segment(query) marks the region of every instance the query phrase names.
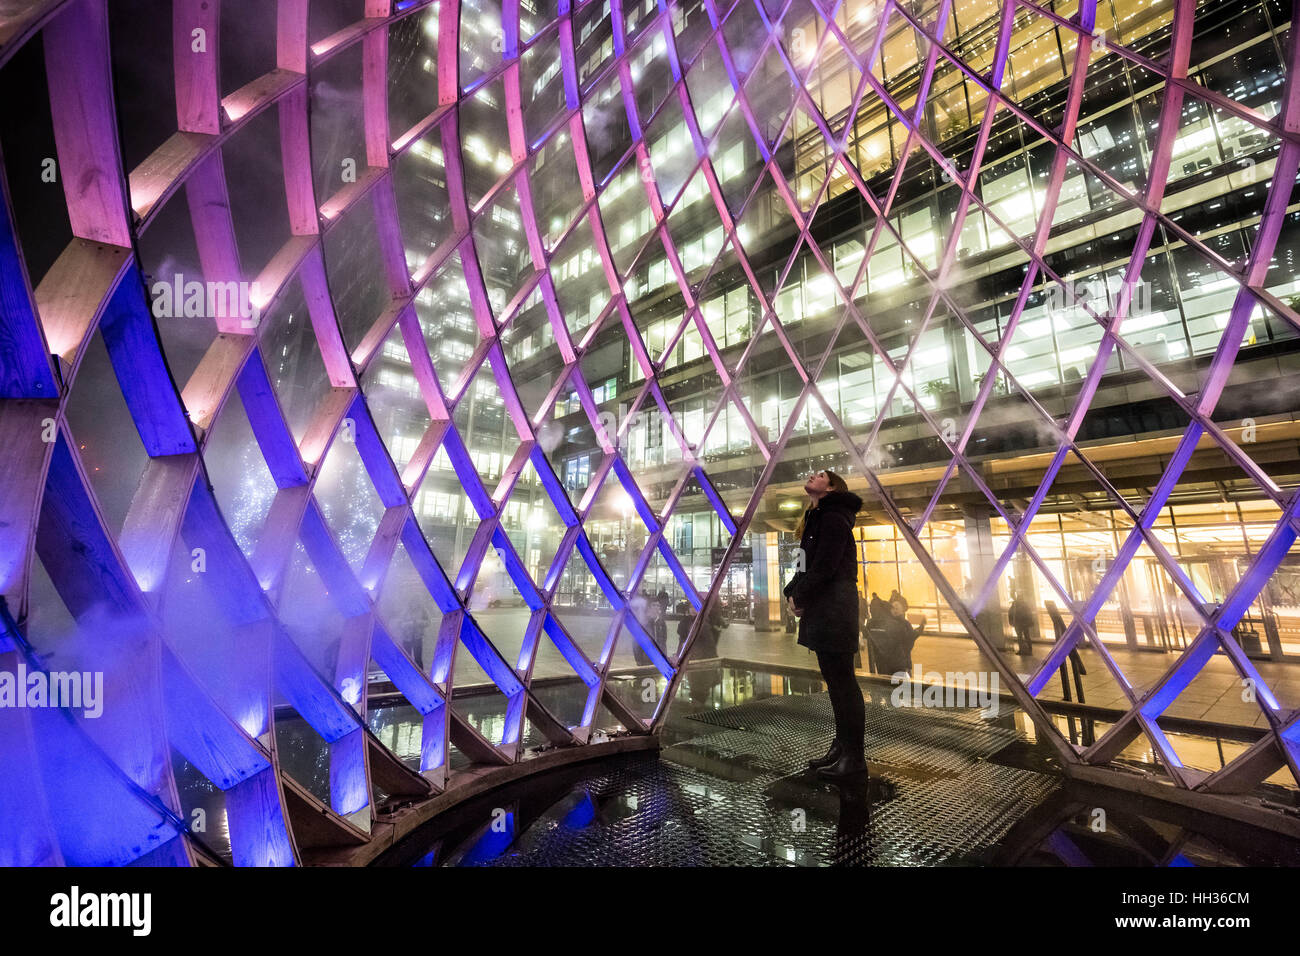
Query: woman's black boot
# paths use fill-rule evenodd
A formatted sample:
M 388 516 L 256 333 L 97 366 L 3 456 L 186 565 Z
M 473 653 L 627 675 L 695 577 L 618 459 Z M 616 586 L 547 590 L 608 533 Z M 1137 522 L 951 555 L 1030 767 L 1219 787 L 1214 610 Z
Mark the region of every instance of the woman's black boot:
M 820 758 L 812 759 L 808 761 L 808 766 L 813 769 L 829 766 L 839 760 L 842 755 L 842 749 L 838 739 L 833 740 L 827 753 Z
M 851 749 L 841 754 L 836 762 L 828 766 L 823 766 L 817 770 L 817 776 L 832 780 L 841 780 L 850 779 L 867 773 L 867 766 L 860 748 L 855 751 Z

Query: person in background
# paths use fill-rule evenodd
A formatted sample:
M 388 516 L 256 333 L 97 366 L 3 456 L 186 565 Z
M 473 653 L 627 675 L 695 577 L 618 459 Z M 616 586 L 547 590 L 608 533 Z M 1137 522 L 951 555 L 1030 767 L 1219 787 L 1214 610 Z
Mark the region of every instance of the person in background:
M 1032 607 L 1022 596 L 1020 592 L 1015 592 L 1008 608 L 1008 621 L 1015 634 L 1017 643 L 1016 652 L 1018 656 L 1029 656 L 1032 652 L 1032 639 L 1036 624 L 1036 616 Z
M 702 622 L 689 656 L 692 666 L 688 667 L 687 676 L 690 696 L 693 703 L 701 706 L 706 703 L 713 688 L 720 685 L 722 679 L 721 670 L 716 661 L 719 655 L 718 644 L 722 632 L 729 624 L 721 608 L 715 603 Z M 683 645 L 693 620 L 693 615 L 689 613 L 678 622 L 679 648 Z M 687 603 L 687 611 L 691 610 Z
M 826 755 L 808 763 L 822 776 L 839 781 L 865 772 L 865 702 L 852 665 L 858 642 L 857 545 L 852 531 L 863 500 L 849 489 L 843 478 L 828 470 L 809 475 L 804 487 L 812 502 L 797 526 L 804 569 L 797 571 L 783 590 L 792 614 L 799 618 L 798 643 L 814 651 L 829 694 L 835 721 L 835 737 Z
M 871 594 L 871 599 L 869 603 L 869 614 L 871 619 L 885 619 L 890 613 L 890 604 L 873 591 Z M 899 592 L 895 591 L 892 593 L 896 594 Z
M 706 659 L 718 657 L 718 642 L 722 632 L 729 624 L 720 607 L 715 603 L 701 625 L 700 631 L 691 652 L 691 659 Z M 693 614 L 689 602 L 681 601 L 679 607 L 680 616 L 677 626 L 678 648 L 683 646 L 693 621 Z
M 867 654 L 867 661 L 868 671 L 872 669 L 872 657 L 870 647 L 867 638 L 867 630 L 871 614 L 871 604 L 865 596 L 859 593 L 858 598 L 858 613 L 859 633 L 858 652 L 855 656 L 854 661 L 855 669 L 861 669 L 863 665 L 862 656 L 864 649 Z
M 650 617 L 649 608 L 649 603 L 643 593 L 636 593 L 629 600 L 629 611 L 649 634 L 653 640 L 655 636 Z M 650 664 L 649 655 L 644 651 L 639 643 L 633 640 L 632 649 L 633 656 L 638 666 L 644 666 Z
M 882 633 L 888 626 L 888 618 L 891 612 L 889 604 L 873 591 L 868 606 L 868 616 L 864 626 L 864 633 L 872 673 L 883 674 L 887 673 L 881 653 L 884 639 Z
M 869 630 L 869 638 L 873 644 L 873 652 L 882 674 L 910 673 L 913 667 L 911 653 L 916 641 L 924 630 L 926 621 L 923 615 L 919 625 L 914 627 L 907 619 L 908 601 L 895 589 L 887 605 L 873 594 L 878 604 L 872 603 L 879 615 L 873 616 Z
M 679 600 L 674 608 L 672 619 L 676 619 L 676 628 L 677 642 L 676 651 L 679 656 L 695 614 L 694 609 L 688 600 L 684 598 Z
M 664 607 L 657 598 L 647 602 L 646 609 L 647 616 L 646 629 L 656 644 L 664 654 L 668 655 L 667 644 L 667 626 L 664 614 Z M 651 663 L 647 656 L 645 663 Z
M 422 670 L 424 669 L 423 653 L 424 635 L 429 628 L 431 620 L 427 608 L 421 607 L 417 610 L 412 610 L 407 617 L 403 630 L 403 646 L 411 660 Z

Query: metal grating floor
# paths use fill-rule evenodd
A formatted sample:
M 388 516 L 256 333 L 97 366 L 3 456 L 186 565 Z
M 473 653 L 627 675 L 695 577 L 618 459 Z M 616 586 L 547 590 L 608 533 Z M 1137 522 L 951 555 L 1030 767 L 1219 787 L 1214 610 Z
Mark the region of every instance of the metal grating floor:
M 1016 730 L 986 721 L 977 709 L 917 709 L 892 707 L 887 698 L 868 694 L 866 704 L 866 757 L 872 763 L 958 772 L 978 760 L 989 758 L 1018 738 Z M 801 769 L 804 761 L 825 751 L 833 736 L 833 718 L 828 695 L 824 694 L 773 697 L 721 710 L 708 710 L 690 714 L 688 719 L 739 731 L 750 736 L 758 747 L 771 751 L 771 770 L 788 773 Z
M 596 767 L 569 794 L 532 820 L 504 851 L 489 858 L 447 860 L 467 865 L 544 866 L 602 866 L 931 865 L 982 862 L 1009 829 L 1057 788 L 1059 780 L 1049 775 L 987 762 L 1017 736 L 1013 729 L 990 725 L 975 711 L 897 710 L 868 703 L 868 778 L 843 787 L 818 779 L 805 762 L 825 749 L 831 739 L 829 698 L 820 694 L 760 700 L 721 711 L 705 711 L 675 722 L 677 742 L 655 755 L 639 755 Z

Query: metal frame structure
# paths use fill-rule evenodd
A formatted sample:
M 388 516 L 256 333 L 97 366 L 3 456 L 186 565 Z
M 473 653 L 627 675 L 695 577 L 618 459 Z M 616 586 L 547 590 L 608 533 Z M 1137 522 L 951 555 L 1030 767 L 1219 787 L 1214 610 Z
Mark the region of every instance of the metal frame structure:
M 878 4 L 868 44 L 851 40 L 844 26 L 848 0 L 702 1 L 712 30 L 684 45 L 671 0 L 646 5 L 610 0 L 613 52 L 591 76 L 580 76 L 574 23 L 602 0 L 560 0 L 546 24 L 524 36 L 519 0 L 502 2 L 496 63 L 467 72 L 459 28 L 479 11 L 460 0 L 354 0 L 354 24 L 311 43 L 308 0 L 276 0 L 275 69 L 224 97 L 218 71 L 222 0 L 171 3 L 176 133 L 133 170 L 123 160 L 112 76 L 108 0 L 19 0 L 0 13 L 0 68 L 28 44 L 43 44 L 57 157 L 73 241 L 33 289 L 11 202 L 16 170 L 0 181 L 0 446 L 0 589 L 10 609 L 0 636 L 0 671 L 57 665 L 25 631 L 34 556 L 81 628 L 101 635 L 130 620 L 127 638 L 97 641 L 77 662 L 104 669 L 111 704 L 97 720 L 58 710 L 0 708 L 0 863 L 193 863 L 205 857 L 177 793 L 172 750 L 222 791 L 234 863 L 278 866 L 302 861 L 306 847 L 365 844 L 378 794 L 426 800 L 446 789 L 451 745 L 477 763 L 505 766 L 522 760 L 525 720 L 556 746 L 589 746 L 599 707 L 637 735 L 659 730 L 716 587 L 701 592 L 676 556 L 665 530 L 689 484 L 697 483 L 731 537 L 721 570 L 734 558 L 804 409 L 819 407 L 873 495 L 1018 702 L 1068 767 L 1103 766 L 1144 735 L 1177 789 L 1241 793 L 1285 765 L 1300 780 L 1300 715 L 1278 702 L 1230 631 L 1291 548 L 1300 529 L 1300 496 L 1279 489 L 1211 418 L 1255 308 L 1300 327 L 1300 316 L 1264 286 L 1300 164 L 1300 94 L 1293 36 L 1281 112 L 1272 120 L 1186 78 L 1197 5 L 1174 0 L 1170 55 L 1155 63 L 1097 31 L 1096 0 L 1055 7 L 1005 0 L 990 69 L 977 71 L 951 43 L 952 1 Z M 170 199 L 185 194 L 206 279 L 245 283 L 221 150 L 257 117 L 275 109 L 290 236 L 256 277 L 266 313 L 299 282 L 332 389 L 297 442 L 270 383 L 259 329 L 225 316 L 192 376 L 180 382 L 154 324 L 138 247 Z M 922 334 L 941 309 L 954 316 L 1056 439 L 1056 451 L 1027 510 L 1011 515 L 968 460 L 969 443 L 998 376 L 987 374 L 957 433 L 946 432 L 909 390 L 906 375 Z M 1190 97 L 1249 122 L 1281 145 L 1249 262 L 1229 264 L 1160 208 L 1182 106 Z M 962 223 L 971 209 L 1015 237 L 980 194 L 980 173 L 995 118 L 1008 113 L 1055 147 L 1044 202 L 1033 234 L 1013 239 L 1027 266 L 1008 330 L 996 344 L 983 339 L 950 292 Z M 1195 450 L 1207 444 L 1223 449 L 1282 511 L 1282 518 L 1226 602 L 1211 609 L 1150 529 Z M 1184 393 L 1120 334 L 1156 227 L 1176 236 L 1238 286 L 1226 328 L 1200 392 Z M 836 341 L 858 335 L 896 377 L 887 400 L 906 396 L 952 458 L 927 510 L 909 521 L 872 468 L 880 421 L 861 434 L 841 423 L 816 384 Z M 1149 501 L 1135 510 L 1074 442 L 1113 353 L 1119 351 L 1179 406 L 1190 422 Z M 1200 615 L 1200 634 L 1152 690 L 1136 691 L 1093 630 L 1093 618 L 1141 546 L 1148 546 Z M 1045 253 L 1067 167 L 1085 170 L 1142 214 L 1117 307 L 1098 315 L 1050 266 Z M 65 409 L 89 345 L 100 334 L 149 461 L 119 535 L 109 528 L 68 426 Z M 1092 60 L 1116 54 L 1165 82 L 1147 189 L 1135 195 L 1076 149 L 1075 130 Z M 1068 456 L 1084 462 L 1134 526 L 1092 594 L 1070 594 L 1024 536 Z M 1057 421 L 1018 384 L 1003 360 L 1032 289 L 1053 282 L 1104 331 L 1073 413 Z M 1219 773 L 1186 769 L 1156 721 L 1219 649 L 1258 690 L 1268 734 Z M 698 442 L 680 430 L 658 381 L 664 362 L 647 348 L 628 301 L 628 277 L 653 256 L 665 255 L 684 305 L 673 342 L 695 328 L 723 386 Z M 619 449 L 628 425 L 607 429 L 580 366 L 589 346 L 610 329 L 622 329 L 645 379 L 632 410 L 658 409 L 682 456 L 681 474 L 660 510 L 644 496 Z M 792 342 L 744 245 L 742 223 L 759 196 L 776 191 L 797 234 L 776 286 L 808 255 L 823 268 L 842 307 L 824 352 L 809 359 Z M 795 194 L 775 150 L 801 115 L 822 133 L 827 167 L 848 178 L 876 219 L 855 277 L 844 285 L 810 230 L 833 177 L 810 199 Z M 1003 659 L 978 622 L 1004 568 L 1017 554 L 1032 560 L 1069 611 L 1069 628 L 1026 682 Z M 256 550 L 243 554 L 207 481 L 208 440 L 233 396 L 238 396 L 278 490 Z M 847 153 L 851 126 L 834 130 L 808 92 L 812 68 L 830 44 L 857 69 L 850 118 L 867 98 L 879 98 L 909 132 L 886 191 L 871 189 Z M 950 481 L 973 485 L 1014 532 L 975 595 L 957 594 L 920 537 Z M 354 180 L 320 197 L 309 130 L 312 83 L 325 64 L 361 48 L 364 158 Z M 1065 740 L 1036 697 L 1080 642 L 1089 642 L 1127 696 L 1128 714 L 1086 749 Z M 351 214 L 373 216 L 388 302 L 351 349 L 341 333 L 325 239 Z M 1048 129 L 1003 89 L 1015 21 L 1027 17 L 1053 24 L 1072 61 L 1063 123 Z M 901 360 L 891 356 L 854 300 L 883 239 L 897 243 L 931 289 L 921 324 Z M 452 229 L 416 268 L 408 269 L 393 167 L 431 132 L 441 140 Z M 359 568 L 345 559 L 313 492 L 323 461 L 340 442 L 354 444 L 384 514 Z M 400 469 L 374 423 L 361 381 L 387 342 L 401 340 L 431 422 L 412 459 Z M 716 47 L 735 94 L 726 116 L 743 119 L 764 161 L 738 203 L 713 168 L 722 121 L 705 134 L 686 81 L 692 67 Z M 888 216 L 908 166 L 933 163 L 961 190 L 954 227 L 933 270 L 912 252 Z M 454 389 L 439 380 L 415 311 L 416 296 L 447 273 L 466 284 L 480 343 Z M 408 130 L 389 123 L 389 32 L 410 17 L 437 22 L 436 108 Z M 460 567 L 442 567 L 421 530 L 411 503 L 436 455 L 447 454 L 480 521 Z M 285 580 L 300 542 L 347 625 L 326 669 L 280 625 Z M 400 544 L 443 617 L 432 662 L 422 669 L 400 645 L 376 600 Z M 496 487 L 484 484 L 453 419 L 482 369 L 490 372 L 520 443 Z M 986 97 L 971 164 L 959 169 L 927 136 L 920 121 L 937 69 L 957 68 Z M 517 314 L 540 295 L 564 366 L 536 414 L 518 397 L 502 340 Z M 572 501 L 538 440 L 548 409 L 565 390 L 574 390 L 603 451 L 586 494 Z M 545 576 L 534 581 L 501 523 L 517 479 L 531 465 L 567 529 Z M 601 487 L 617 479 L 649 535 L 629 581 L 620 588 L 596 556 L 583 524 Z M 736 365 L 726 362 L 701 312 L 701 288 L 734 256 L 762 310 L 761 325 Z M 512 163 L 481 197 L 466 187 L 464 107 L 479 89 L 501 82 Z M 484 634 L 468 604 L 487 550 L 495 549 L 531 612 L 518 659 L 509 661 Z M 712 430 L 734 413 L 749 431 L 764 465 L 746 509 L 733 515 L 712 483 L 699 451 Z M 629 598 L 655 555 L 668 565 L 697 614 L 682 649 L 669 656 L 629 610 Z M 533 270 L 504 308 L 492 301 L 484 277 L 485 216 L 513 189 Z M 224 615 L 224 645 L 198 649 L 177 630 L 177 609 L 162 606 L 163 585 L 195 548 L 206 554 L 205 578 Z M 759 428 L 739 384 L 751 356 L 774 337 L 805 385 L 778 436 Z M 424 719 L 418 774 L 381 743 L 367 725 L 367 672 L 373 660 Z M 584 653 L 553 612 L 554 590 L 569 561 L 583 561 L 614 612 L 600 654 Z M 568 238 L 589 236 L 609 297 L 591 326 L 571 333 L 551 266 Z M 701 280 L 689 277 L 668 222 L 694 176 L 703 176 L 724 232 L 722 250 Z M 584 203 L 550 239 L 533 204 L 533 158 L 567 136 Z M 271 727 L 285 702 L 328 744 L 329 802 L 321 801 L 284 769 Z M 634 163 L 654 222 L 625 267 L 615 260 L 602 210 L 603 189 Z M 566 108 L 537 136 L 525 127 L 521 61 L 544 42 L 558 44 Z M 489 739 L 450 704 L 461 646 L 509 701 L 501 740 Z M 531 683 L 542 642 L 552 643 L 587 690 L 582 720 L 572 727 L 545 707 Z M 652 714 L 638 714 L 608 683 L 613 650 L 627 632 L 663 678 Z M 926 52 L 915 102 L 904 108 L 877 74 L 885 32 L 903 23 Z M 596 91 L 617 83 L 630 135 L 611 171 L 598 176 L 587 128 Z M 680 109 L 695 160 L 669 195 L 648 133 Z M 637 101 L 634 56 L 655 34 L 662 35 L 673 84 L 648 114 Z M 773 56 L 784 68 L 779 131 L 755 109 L 754 64 Z M 738 63 L 727 29 L 745 15 L 763 24 L 757 48 Z M 797 15 L 816 32 L 812 55 L 798 64 L 785 27 Z M 208 55 L 194 55 L 194 31 L 205 31 Z

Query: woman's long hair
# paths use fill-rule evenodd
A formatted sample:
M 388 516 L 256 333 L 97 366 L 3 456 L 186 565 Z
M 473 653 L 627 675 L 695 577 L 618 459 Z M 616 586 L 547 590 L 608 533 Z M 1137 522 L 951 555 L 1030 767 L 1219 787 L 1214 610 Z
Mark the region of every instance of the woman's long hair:
M 845 479 L 833 472 L 825 470 L 831 491 L 846 492 L 850 490 Z M 800 518 L 794 530 L 795 538 L 801 538 L 805 527 L 808 513 L 817 505 L 813 503 L 806 508 Z

